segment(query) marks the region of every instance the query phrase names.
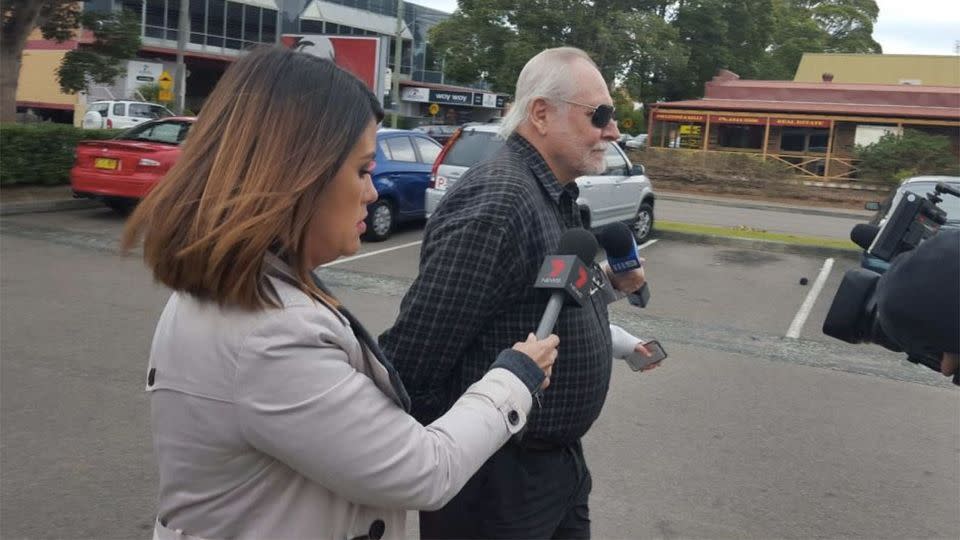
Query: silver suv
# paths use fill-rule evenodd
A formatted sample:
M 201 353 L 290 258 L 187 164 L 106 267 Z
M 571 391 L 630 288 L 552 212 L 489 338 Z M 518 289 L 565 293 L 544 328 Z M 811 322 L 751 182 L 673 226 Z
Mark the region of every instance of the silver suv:
M 580 192 L 578 204 L 585 226 L 594 228 L 618 221 L 627 223 L 634 232 L 638 243 L 646 241 L 653 229 L 655 196 L 650 181 L 645 175 L 643 165 L 633 165 L 616 143 L 610 143 L 605 156 L 607 168 L 603 174 L 594 176 L 583 176 L 576 179 Z M 465 127 L 450 140 L 435 162 L 425 197 L 426 217 L 430 217 L 446 192 L 463 174 L 471 166 L 494 155 L 505 142 L 497 136 L 498 125 L 483 124 Z

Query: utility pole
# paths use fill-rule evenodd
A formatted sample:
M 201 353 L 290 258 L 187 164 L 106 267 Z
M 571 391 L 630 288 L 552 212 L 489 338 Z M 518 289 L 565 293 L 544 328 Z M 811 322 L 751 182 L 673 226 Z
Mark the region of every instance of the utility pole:
M 176 114 L 183 114 L 185 107 L 186 71 L 184 56 L 187 41 L 190 30 L 189 5 L 189 0 L 179 0 L 180 5 L 178 23 L 176 65 L 174 78 L 175 104 Z
M 394 66 L 391 78 L 392 89 L 391 96 L 394 111 L 392 117 L 391 126 L 397 129 L 399 120 L 400 97 L 399 84 L 401 68 L 402 54 L 402 39 L 404 4 L 404 0 L 397 0 L 397 10 L 394 61 Z

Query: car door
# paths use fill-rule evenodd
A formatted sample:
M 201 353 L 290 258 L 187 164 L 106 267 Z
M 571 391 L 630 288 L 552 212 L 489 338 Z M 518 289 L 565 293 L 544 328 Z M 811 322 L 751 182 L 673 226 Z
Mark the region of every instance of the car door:
M 395 200 L 398 217 L 411 218 L 422 216 L 424 212 L 424 193 L 429 181 L 430 166 L 424 164 L 420 162 L 418 153 L 410 136 L 405 133 L 387 135 L 383 141 L 384 150 L 390 161 L 389 170 L 379 177 L 383 187 L 389 187 Z

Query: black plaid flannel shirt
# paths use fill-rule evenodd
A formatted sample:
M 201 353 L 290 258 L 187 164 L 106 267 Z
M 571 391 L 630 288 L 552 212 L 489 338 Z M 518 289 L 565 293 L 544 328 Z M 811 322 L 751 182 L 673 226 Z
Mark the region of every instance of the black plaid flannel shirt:
M 563 188 L 538 152 L 521 136 L 514 134 L 494 158 L 470 168 L 445 196 L 427 225 L 421 251 L 419 274 L 404 297 L 396 324 L 379 338 L 381 347 L 398 371 L 410 395 L 413 415 L 425 425 L 442 415 L 471 384 L 482 378 L 500 351 L 534 332 L 547 304 L 548 294 L 532 287 L 544 257 L 556 251 L 563 231 L 582 226 L 577 205 L 578 189 L 574 182 Z M 554 331 L 561 339 L 550 387 L 544 391 L 539 408 L 535 403 L 524 437 L 546 443 L 566 444 L 581 438 L 600 414 L 609 387 L 612 353 L 607 307 L 599 294 L 581 308 L 563 308 Z

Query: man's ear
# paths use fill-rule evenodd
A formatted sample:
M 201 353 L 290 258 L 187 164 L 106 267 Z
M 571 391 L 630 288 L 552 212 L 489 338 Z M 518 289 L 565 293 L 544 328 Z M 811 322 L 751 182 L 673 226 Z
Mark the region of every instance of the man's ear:
M 530 122 L 539 135 L 544 136 L 547 134 L 549 122 L 550 105 L 545 98 L 537 98 L 531 103 L 529 118 Z

